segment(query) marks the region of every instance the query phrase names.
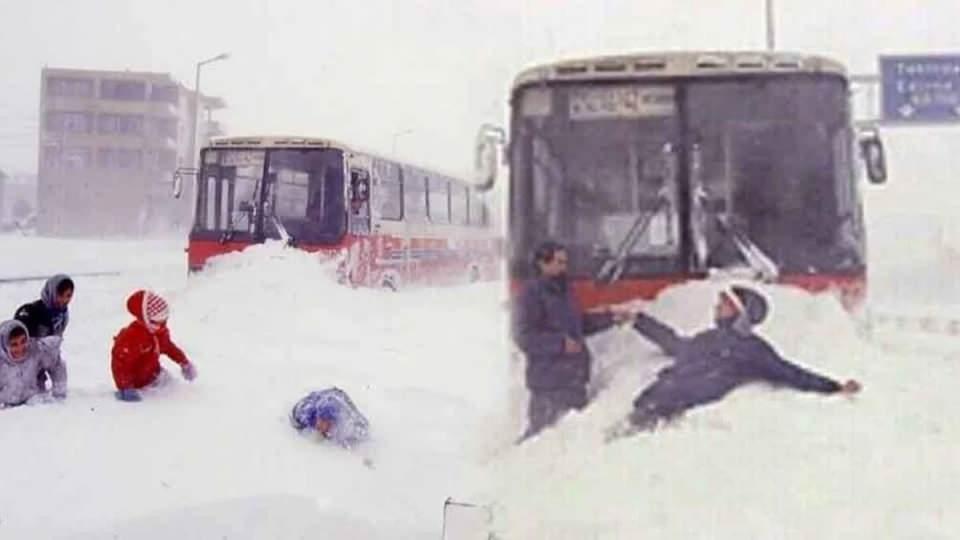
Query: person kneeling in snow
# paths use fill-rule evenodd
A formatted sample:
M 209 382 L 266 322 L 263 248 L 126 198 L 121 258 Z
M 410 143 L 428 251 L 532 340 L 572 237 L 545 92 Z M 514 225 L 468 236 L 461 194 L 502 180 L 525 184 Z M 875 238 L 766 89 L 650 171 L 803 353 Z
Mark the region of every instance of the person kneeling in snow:
M 127 299 L 127 309 L 136 318 L 115 336 L 112 351 L 112 373 L 117 389 L 116 398 L 125 401 L 141 401 L 139 390 L 149 386 L 157 386 L 163 383 L 168 376 L 159 363 L 160 354 L 165 354 L 180 366 L 184 378 L 191 382 L 196 376 L 196 370 L 185 354 L 172 340 L 166 323 L 169 315 L 168 303 L 153 291 L 138 290 Z
M 762 295 L 746 287 L 734 286 L 720 293 L 714 314 L 716 327 L 699 333 L 689 338 L 678 336 L 672 328 L 641 312 L 636 317 L 633 328 L 675 359 L 673 364 L 658 373 L 656 381 L 643 390 L 633 403 L 633 410 L 628 417 L 626 427 L 614 427 L 607 433 L 608 439 L 642 430 L 653 430 L 662 421 L 670 421 L 691 408 L 717 401 L 739 386 L 753 382 L 762 382 L 808 392 L 853 394 L 860 390 L 860 384 L 853 380 L 841 383 L 807 370 L 783 359 L 771 345 L 753 332 L 753 327 L 764 321 L 769 306 Z
M 325 439 L 330 440 L 345 448 L 351 448 L 367 440 L 369 436 L 369 423 L 344 391 L 336 387 L 312 392 L 297 402 L 292 409 L 290 415 L 291 425 L 301 433 L 314 431 Z
M 42 368 L 49 373 L 53 382 L 52 393 L 54 398 L 61 399 L 66 398 L 67 370 L 60 356 L 59 348 L 61 340 L 60 336 L 52 336 L 39 339 L 31 339 L 25 325 L 18 320 L 10 320 L 0 324 L 0 408 L 29 404 L 46 400 L 48 394 L 37 387 L 38 374 Z

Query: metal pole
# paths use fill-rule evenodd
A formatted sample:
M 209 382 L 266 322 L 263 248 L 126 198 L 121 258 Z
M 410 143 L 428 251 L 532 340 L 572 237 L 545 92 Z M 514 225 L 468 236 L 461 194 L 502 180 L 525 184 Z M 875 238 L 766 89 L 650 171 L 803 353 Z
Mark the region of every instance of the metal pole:
M 775 32 L 774 25 L 775 27 L 774 12 L 774 0 L 765 0 L 766 10 L 766 44 L 768 51 L 773 51 L 775 47 Z
M 188 158 L 190 161 L 189 167 L 197 167 L 200 163 L 196 155 L 198 123 L 198 118 L 200 110 L 200 101 L 201 97 L 200 90 L 200 72 L 203 65 L 213 62 L 229 58 L 229 53 L 221 53 L 220 55 L 201 61 L 196 64 L 195 80 L 192 112 L 191 119 L 191 134 L 189 142 L 189 149 Z
M 398 137 L 412 132 L 412 129 L 406 129 L 393 134 L 392 140 L 391 155 L 395 156 L 396 152 L 396 145 Z
M 196 66 L 194 93 L 192 101 L 191 116 L 191 133 L 189 141 L 188 162 L 188 167 L 198 167 L 198 160 L 196 157 L 196 143 L 198 124 L 199 105 L 200 95 L 200 69 L 204 62 L 198 62 Z

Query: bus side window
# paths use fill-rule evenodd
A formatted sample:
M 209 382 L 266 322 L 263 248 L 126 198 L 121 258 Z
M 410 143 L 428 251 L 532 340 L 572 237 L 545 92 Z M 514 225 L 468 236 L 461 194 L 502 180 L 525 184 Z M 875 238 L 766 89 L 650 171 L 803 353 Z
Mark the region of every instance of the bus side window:
M 450 223 L 450 217 L 449 182 L 445 179 L 436 177 L 428 178 L 428 208 L 429 218 L 432 223 Z
M 468 189 L 464 186 L 451 184 L 450 189 L 451 222 L 456 225 L 464 226 L 468 224 Z
M 404 208 L 403 217 L 404 221 L 411 223 L 424 223 L 427 219 L 427 177 L 415 169 L 409 167 L 404 173 L 404 190 L 403 188 Z
M 388 162 L 381 162 L 376 165 L 378 169 L 378 174 L 375 183 L 376 187 L 373 194 L 373 207 L 377 209 L 380 219 L 394 221 L 403 219 L 404 212 L 403 199 L 403 180 L 398 166 Z
M 349 192 L 349 201 L 351 213 L 354 215 L 360 214 L 362 209 L 366 207 L 366 205 L 369 200 L 369 174 L 366 170 L 360 169 L 351 169 L 351 178 Z

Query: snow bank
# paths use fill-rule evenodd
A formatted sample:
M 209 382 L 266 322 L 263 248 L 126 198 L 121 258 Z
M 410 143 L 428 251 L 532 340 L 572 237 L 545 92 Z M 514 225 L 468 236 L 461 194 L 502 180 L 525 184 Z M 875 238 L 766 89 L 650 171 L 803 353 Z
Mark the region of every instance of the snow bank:
M 821 538 L 866 539 L 900 537 L 947 538 L 960 528 L 960 502 L 950 495 L 960 480 L 960 462 L 953 457 L 956 440 L 960 440 L 960 418 L 944 413 L 960 406 L 955 387 L 960 364 L 947 358 L 893 358 L 859 338 L 853 323 L 831 296 L 812 297 L 794 288 L 763 287 L 774 306 L 767 323 L 758 329 L 785 357 L 838 379 L 856 378 L 866 386 L 856 398 L 828 397 L 755 385 L 739 389 L 722 402 L 693 410 L 677 424 L 662 431 L 603 445 L 603 430 L 627 413 L 633 397 L 651 380 L 665 359 L 628 328 L 594 339 L 601 369 L 613 369 L 609 384 L 585 412 L 568 416 L 558 427 L 523 446 L 505 451 L 489 464 L 489 476 L 500 481 L 494 489 L 476 497 L 495 500 L 498 534 L 503 538 L 717 538 Z M 708 324 L 715 288 L 708 282 L 673 288 L 648 309 L 687 334 Z
M 504 355 L 497 320 L 503 320 L 501 284 L 487 284 L 447 289 L 391 292 L 343 287 L 333 282 L 333 267 L 315 256 L 269 244 L 221 258 L 210 271 L 186 279 L 182 266 L 152 271 L 135 269 L 113 277 L 80 279 L 63 352 L 70 369 L 70 398 L 63 404 L 11 409 L 0 414 L 0 447 L 4 448 L 3 488 L 0 492 L 0 536 L 29 537 L 85 531 L 127 534 L 141 528 L 159 528 L 156 537 L 236 537 L 236 519 L 252 504 L 266 514 L 288 509 L 249 531 L 277 531 L 260 537 L 296 536 L 301 530 L 330 531 L 331 536 L 362 521 L 371 538 L 420 538 L 439 534 L 443 500 L 480 486 L 484 480 L 478 463 L 503 412 Z M 127 294 L 142 285 L 156 289 L 171 299 L 171 335 L 198 367 L 199 377 L 192 385 L 181 380 L 174 364 L 163 360 L 174 376 L 174 383 L 135 405 L 113 400 L 109 364 L 110 339 L 129 319 L 124 307 Z M 308 391 L 332 385 L 346 389 L 371 421 L 374 441 L 356 455 L 300 437 L 289 426 L 287 415 L 292 404 Z M 0 288 L 0 302 L 8 311 L 39 293 L 21 284 Z M 122 262 L 139 251 L 101 256 L 104 265 Z M 361 456 L 373 457 L 373 469 L 363 466 Z M 270 528 L 289 519 L 291 528 Z M 360 531 L 350 538 L 368 538 Z

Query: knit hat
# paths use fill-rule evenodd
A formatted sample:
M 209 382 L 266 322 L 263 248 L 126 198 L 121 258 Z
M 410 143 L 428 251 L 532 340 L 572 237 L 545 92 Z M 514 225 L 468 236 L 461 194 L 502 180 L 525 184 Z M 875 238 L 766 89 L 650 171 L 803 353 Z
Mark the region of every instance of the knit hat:
M 166 301 L 160 296 L 154 292 L 147 290 L 138 290 L 129 297 L 127 303 L 127 307 L 129 312 L 146 325 L 148 329 L 154 332 L 160 328 L 167 320 L 169 316 L 169 307 Z
M 726 292 L 733 293 L 728 295 L 741 312 L 745 313 L 751 325 L 757 325 L 764 321 L 769 310 L 768 302 L 761 294 L 750 288 L 738 285 L 734 285 Z

